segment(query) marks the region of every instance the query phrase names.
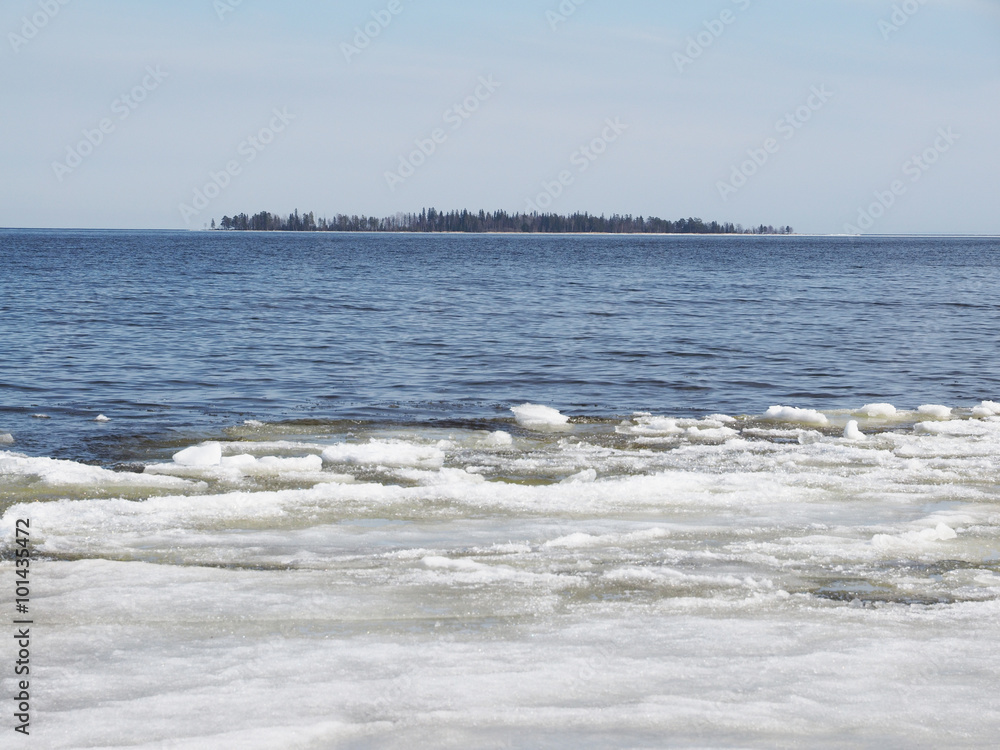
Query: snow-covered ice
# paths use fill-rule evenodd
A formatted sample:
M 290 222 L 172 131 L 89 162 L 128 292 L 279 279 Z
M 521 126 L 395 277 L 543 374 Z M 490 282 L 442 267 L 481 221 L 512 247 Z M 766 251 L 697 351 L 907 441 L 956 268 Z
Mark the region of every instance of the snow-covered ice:
M 764 420 L 779 422 L 788 422 L 804 424 L 816 426 L 826 426 L 830 423 L 828 417 L 824 414 L 816 410 L 782 406 L 771 406 L 764 415 Z
M 48 748 L 539 747 L 682 747 L 990 747 L 1000 726 L 1000 700 L 995 689 L 1000 632 L 1000 473 L 1000 421 L 956 404 L 952 413 L 899 410 L 891 419 L 777 407 L 768 418 L 689 418 L 646 414 L 511 437 L 503 422 L 475 429 L 358 424 L 345 431 L 302 433 L 262 424 L 244 439 L 168 448 L 140 474 L 0 450 L 0 578 L 12 581 L 15 520 L 30 516 L 34 551 L 32 615 L 44 626 L 33 671 L 39 746 Z M 0 609 L 10 611 L 14 591 L 0 588 Z M 14 694 L 13 676 L 3 674 L 0 694 Z
M 861 407 L 856 414 L 860 416 L 872 418 L 891 418 L 897 416 L 897 410 L 894 405 L 886 403 L 874 403 L 872 404 L 867 404 Z
M 929 417 L 942 420 L 946 420 L 952 418 L 952 409 L 949 407 L 941 405 L 921 405 L 917 410 L 919 414 L 925 417 Z
M 173 461 L 180 466 L 192 467 L 220 466 L 222 459 L 222 448 L 220 443 L 213 441 L 184 449 L 174 454 Z
M 524 404 L 511 409 L 518 424 L 528 429 L 544 431 L 562 430 L 567 428 L 569 421 L 569 417 L 548 406 L 532 404 Z
M 859 423 L 855 420 L 851 420 L 844 429 L 844 438 L 850 440 L 855 441 L 864 440 L 865 436 L 859 428 Z

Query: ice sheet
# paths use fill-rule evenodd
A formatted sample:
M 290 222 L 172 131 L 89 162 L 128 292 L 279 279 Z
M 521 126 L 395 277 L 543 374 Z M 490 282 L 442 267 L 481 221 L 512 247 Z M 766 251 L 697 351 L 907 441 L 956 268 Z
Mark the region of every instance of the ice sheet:
M 10 505 L 0 519 L 0 578 L 10 578 L 15 520 L 30 516 L 36 560 L 32 614 L 44 627 L 37 673 L 40 745 L 47 748 L 494 747 L 663 747 L 664 737 L 681 746 L 744 747 L 871 747 L 988 747 L 1000 726 L 995 674 L 1000 666 L 1000 420 L 957 405 L 951 414 L 899 410 L 893 418 L 782 409 L 762 428 L 760 418 L 643 416 L 575 424 L 571 432 L 484 430 L 352 425 L 351 433 L 273 437 L 263 425 L 244 441 L 197 443 L 139 474 L 0 451 L 0 490 Z M 0 609 L 10 611 L 13 592 L 0 588 Z M 0 692 L 11 693 L 14 681 L 4 674 Z

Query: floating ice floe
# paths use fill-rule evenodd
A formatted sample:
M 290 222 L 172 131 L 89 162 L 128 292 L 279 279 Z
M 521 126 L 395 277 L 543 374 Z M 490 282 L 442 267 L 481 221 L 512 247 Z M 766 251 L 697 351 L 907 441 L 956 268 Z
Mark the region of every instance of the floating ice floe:
M 99 414 L 94 420 L 95 422 L 102 423 L 109 422 L 111 418 L 109 418 L 103 414 Z
M 938 435 L 968 437 L 979 436 L 996 435 L 995 424 L 989 421 L 981 421 L 977 419 L 953 419 L 944 421 L 926 421 L 915 424 L 913 430 L 917 435 Z
M 327 472 L 323 471 L 323 459 L 315 453 L 300 454 L 304 451 L 321 450 L 323 446 L 279 442 L 273 443 L 219 443 L 211 442 L 189 448 L 174 455 L 174 462 L 148 465 L 145 469 L 146 474 L 176 476 L 212 481 L 241 483 L 248 478 L 276 478 L 308 485 L 331 482 L 348 483 L 355 481 L 353 476 Z M 282 451 L 294 449 L 300 455 L 287 455 L 283 456 L 267 455 L 260 457 L 250 454 L 251 450 L 258 452 L 268 448 Z
M 372 440 L 365 444 L 341 443 L 329 447 L 321 453 L 323 460 L 328 463 L 383 466 L 388 467 L 433 469 L 442 468 L 446 454 L 438 447 L 420 445 L 397 440 Z
M 736 422 L 734 418 L 723 415 L 715 415 L 702 419 L 690 419 L 659 417 L 646 414 L 638 414 L 633 416 L 634 422 L 626 421 L 615 430 L 619 433 L 639 436 L 637 442 L 653 443 L 662 442 L 664 438 L 676 438 L 685 439 L 695 443 L 710 444 L 721 444 L 739 435 L 738 431 L 727 426 Z
M 296 473 L 321 472 L 323 465 L 322 457 L 316 455 L 311 455 L 299 457 L 279 457 L 269 456 L 257 458 L 248 454 L 222 458 L 222 466 L 238 467 L 243 474 L 264 476 Z
M 14 437 L 9 433 L 0 433 L 0 445 L 8 445 L 14 443 Z
M 556 409 L 541 405 L 527 403 L 511 409 L 518 424 L 528 429 L 539 431 L 559 431 L 568 429 L 569 417 L 562 414 Z
M 229 456 L 221 458 L 221 466 L 229 468 L 234 468 L 242 470 L 254 466 L 258 464 L 258 459 L 252 455 L 244 454 L 240 454 L 233 456 Z M 322 464 L 321 458 L 319 463 Z
M 159 477 L 129 472 L 116 472 L 103 468 L 70 461 L 43 457 L 31 457 L 14 453 L 0 452 L 0 476 L 19 477 L 29 480 L 32 485 L 48 487 L 79 487 L 84 489 L 145 488 L 155 489 L 186 490 L 196 487 L 193 483 L 175 477 Z
M 513 437 L 508 433 L 504 431 L 496 431 L 491 433 L 481 440 L 480 444 L 487 447 L 507 447 L 513 445 Z
M 870 418 L 891 418 L 897 416 L 898 411 L 892 404 L 884 403 L 873 403 L 862 406 L 854 415 Z
M 764 420 L 779 422 L 789 422 L 805 424 L 817 426 L 829 426 L 829 420 L 825 415 L 818 411 L 810 409 L 805 409 L 783 406 L 771 406 L 764 415 Z
M 946 406 L 940 405 L 923 405 L 917 408 L 918 414 L 940 420 L 946 420 L 952 418 L 952 409 Z
M 636 435 L 661 436 L 678 436 L 683 434 L 687 428 L 680 424 L 681 420 L 675 418 L 657 417 L 650 415 L 636 415 L 635 424 L 626 421 L 622 426 L 624 431 Z
M 853 420 L 846 425 L 844 433 L 844 438 L 849 440 L 858 441 L 865 440 L 866 436 L 861 432 L 857 421 Z
M 978 418 L 982 418 L 994 416 L 1000 416 L 1000 403 L 989 401 L 984 401 L 972 410 L 972 415 Z
M 816 444 L 822 442 L 824 439 L 824 435 L 818 431 L 812 430 L 801 430 L 787 431 L 795 436 L 798 443 L 803 446 Z
M 221 465 L 222 459 L 222 448 L 219 442 L 208 442 L 185 449 L 173 455 L 173 462 L 181 466 L 190 467 L 204 467 Z
M 722 444 L 739 435 L 738 431 L 728 427 L 717 427 L 719 428 L 708 427 L 703 429 L 697 426 L 693 426 L 684 431 L 684 437 L 692 442 L 714 445 Z
M 878 534 L 873 537 L 872 544 L 877 549 L 890 552 L 905 548 L 921 547 L 925 545 L 951 541 L 958 538 L 958 533 L 949 526 L 943 523 L 939 523 L 933 528 L 927 528 L 922 530 L 909 532 L 899 535 Z
M 739 421 L 736 418 L 728 415 L 720 414 L 714 414 L 707 417 L 706 419 L 715 422 L 719 422 L 725 424 L 735 424 Z
M 221 443 L 224 456 L 234 456 L 242 454 L 261 455 L 281 455 L 293 457 L 298 456 L 305 452 L 320 454 L 324 449 L 328 447 L 328 443 L 284 440 L 275 440 L 271 441 L 233 441 Z

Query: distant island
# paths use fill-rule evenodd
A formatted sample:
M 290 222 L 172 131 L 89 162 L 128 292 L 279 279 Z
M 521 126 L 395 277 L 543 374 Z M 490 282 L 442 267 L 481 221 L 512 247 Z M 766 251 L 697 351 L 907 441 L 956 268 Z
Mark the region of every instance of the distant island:
M 713 222 L 707 223 L 698 218 L 683 218 L 673 221 L 653 217 L 613 215 L 609 217 L 578 213 L 565 216 L 556 214 L 489 212 L 452 211 L 447 213 L 428 208 L 418 213 L 398 213 L 394 216 L 384 218 L 338 214 L 332 219 L 316 218 L 312 212 L 300 215 L 298 210 L 286 217 L 263 211 L 251 216 L 244 213 L 232 217 L 224 216 L 219 224 L 212 220 L 210 229 L 229 231 L 378 232 L 465 233 L 572 233 L 617 234 L 793 234 L 792 226 L 776 227 L 762 224 L 756 227 L 746 228 L 739 224 Z

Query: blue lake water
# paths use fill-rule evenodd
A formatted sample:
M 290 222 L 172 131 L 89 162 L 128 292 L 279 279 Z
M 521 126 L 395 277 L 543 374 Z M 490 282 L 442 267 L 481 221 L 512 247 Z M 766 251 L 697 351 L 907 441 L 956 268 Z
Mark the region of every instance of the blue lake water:
M 1000 240 L 950 238 L 664 237 L 329 235 L 68 231 L 3 231 L 0 235 L 0 427 L 17 435 L 21 450 L 101 462 L 120 458 L 121 439 L 173 430 L 193 435 L 242 419 L 478 420 L 495 418 L 517 403 L 536 400 L 576 415 L 613 416 L 640 410 L 688 416 L 717 412 L 754 413 L 786 401 L 814 408 L 839 408 L 872 401 L 974 403 L 1000 392 Z M 96 430 L 87 420 L 102 412 L 115 421 Z

